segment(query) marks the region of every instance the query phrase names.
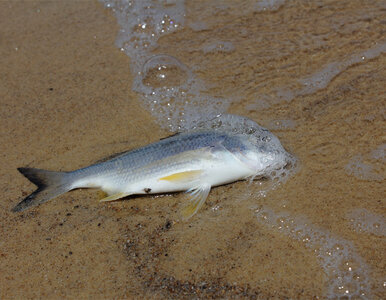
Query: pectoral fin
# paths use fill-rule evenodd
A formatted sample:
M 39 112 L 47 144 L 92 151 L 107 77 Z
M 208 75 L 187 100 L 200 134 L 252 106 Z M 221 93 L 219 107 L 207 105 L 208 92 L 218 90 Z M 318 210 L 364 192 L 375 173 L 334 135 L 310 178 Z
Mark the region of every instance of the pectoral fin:
M 117 193 L 112 195 L 111 195 L 100 200 L 100 202 L 107 202 L 116 200 L 127 196 L 131 195 L 131 193 Z
M 212 187 L 208 184 L 203 184 L 195 188 L 193 188 L 187 191 L 187 193 L 190 193 L 190 197 L 191 197 L 188 204 L 184 207 L 181 213 L 184 220 L 186 220 L 192 217 L 202 206 L 205 202 L 207 198 L 211 188 Z
M 160 178 L 159 180 L 164 180 L 172 182 L 180 182 L 191 181 L 196 179 L 204 172 L 201 170 L 191 170 L 193 171 L 188 171 L 176 173 Z

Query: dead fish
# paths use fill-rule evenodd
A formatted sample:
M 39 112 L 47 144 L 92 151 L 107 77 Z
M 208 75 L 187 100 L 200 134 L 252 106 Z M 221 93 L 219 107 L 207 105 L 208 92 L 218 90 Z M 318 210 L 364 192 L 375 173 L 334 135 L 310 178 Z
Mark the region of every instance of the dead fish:
M 191 132 L 181 133 L 137 149 L 126 152 L 104 162 L 94 164 L 87 167 L 69 172 L 56 172 L 32 168 L 17 168 L 20 172 L 39 188 L 13 208 L 14 212 L 22 211 L 32 206 L 39 205 L 71 190 L 79 188 L 100 188 L 109 196 L 100 201 L 111 201 L 135 194 L 156 194 L 170 192 L 187 191 L 190 195 L 190 200 L 182 212 L 182 218 L 187 219 L 194 215 L 204 203 L 210 191 L 211 187 L 225 184 L 255 176 L 264 175 L 277 169 L 283 168 L 287 163 L 288 154 L 281 145 L 278 139 L 266 129 L 260 127 L 260 131 L 252 135 L 240 134 L 219 129 L 215 130 L 196 130 Z

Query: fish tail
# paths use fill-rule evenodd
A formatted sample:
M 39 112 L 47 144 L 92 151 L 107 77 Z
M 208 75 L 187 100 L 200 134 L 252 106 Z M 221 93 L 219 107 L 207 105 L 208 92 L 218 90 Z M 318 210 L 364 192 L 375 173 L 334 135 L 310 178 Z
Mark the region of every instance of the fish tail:
M 38 187 L 35 191 L 28 196 L 15 206 L 12 210 L 14 212 L 19 212 L 24 210 L 32 206 L 40 205 L 41 204 L 60 195 L 65 193 L 70 190 L 73 189 L 72 184 L 73 178 L 69 172 L 56 172 L 39 169 L 31 168 L 19 168 L 17 170 Z

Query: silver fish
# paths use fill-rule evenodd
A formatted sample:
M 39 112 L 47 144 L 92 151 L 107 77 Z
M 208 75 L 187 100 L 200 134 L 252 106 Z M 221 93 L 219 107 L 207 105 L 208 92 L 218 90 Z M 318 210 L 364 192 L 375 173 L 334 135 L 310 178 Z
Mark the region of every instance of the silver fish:
M 100 188 L 109 196 L 100 201 L 111 201 L 135 194 L 155 194 L 168 192 L 187 191 L 191 198 L 188 205 L 182 211 L 183 218 L 187 219 L 194 215 L 204 203 L 210 191 L 211 187 L 225 184 L 255 176 L 263 176 L 286 165 L 289 157 L 277 138 L 268 130 L 256 125 L 252 135 L 219 128 L 215 129 L 198 129 L 190 132 L 177 134 L 141 148 L 126 152 L 104 162 L 91 165 L 87 167 L 70 172 L 55 172 L 32 168 L 17 168 L 20 172 L 39 188 L 13 208 L 14 212 L 22 211 L 31 206 L 39 205 L 68 191 L 79 188 Z

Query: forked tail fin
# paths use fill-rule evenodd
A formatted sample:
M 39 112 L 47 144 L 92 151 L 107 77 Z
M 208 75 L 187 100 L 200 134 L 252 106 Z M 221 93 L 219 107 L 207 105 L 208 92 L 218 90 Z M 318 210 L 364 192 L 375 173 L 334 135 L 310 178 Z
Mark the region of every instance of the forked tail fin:
M 35 206 L 43 203 L 62 194 L 63 194 L 72 189 L 71 185 L 72 183 L 70 173 L 64 172 L 56 172 L 39 169 L 31 168 L 18 168 L 18 171 L 22 174 L 38 187 L 35 191 L 15 206 L 12 210 L 13 212 L 17 212 L 25 210 L 31 206 Z

